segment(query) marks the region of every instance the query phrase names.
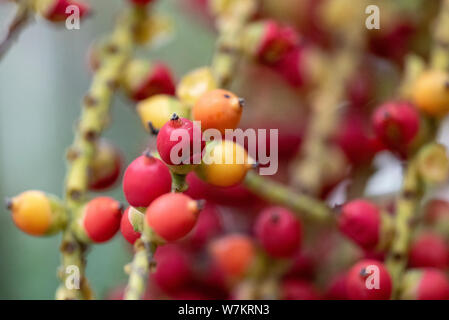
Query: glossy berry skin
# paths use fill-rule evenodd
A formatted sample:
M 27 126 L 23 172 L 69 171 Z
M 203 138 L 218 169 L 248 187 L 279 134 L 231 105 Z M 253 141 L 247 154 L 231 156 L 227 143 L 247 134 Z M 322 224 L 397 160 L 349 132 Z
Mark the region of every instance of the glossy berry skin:
M 192 262 L 184 249 L 176 244 L 166 244 L 157 248 L 154 257 L 156 264 L 156 269 L 152 276 L 157 285 L 166 292 L 170 293 L 178 290 L 187 284 L 192 278 Z
M 82 221 L 82 225 L 86 234 L 91 241 L 97 243 L 102 243 L 111 239 L 119 229 L 121 220 L 122 210 L 121 204 L 117 201 L 108 197 L 98 197 L 88 202 L 85 207 Z
M 157 149 L 162 160 L 166 163 L 170 165 L 197 164 L 201 163 L 202 152 L 205 146 L 205 142 L 202 139 L 201 129 L 190 120 L 184 118 L 180 118 L 175 113 L 171 118 L 160 130 L 157 137 Z
M 40 236 L 46 234 L 50 229 L 52 221 L 52 210 L 50 202 L 44 192 L 31 190 L 33 191 L 27 191 L 13 198 L 9 206 L 12 212 L 12 219 L 16 226 L 25 233 L 35 236 Z
M 425 233 L 418 236 L 411 244 L 409 252 L 409 265 L 414 268 L 431 267 L 443 270 L 447 269 L 449 266 L 449 248 L 444 238 L 436 234 L 429 233 Z
M 344 274 L 339 274 L 332 278 L 327 288 L 326 289 L 325 296 L 326 300 L 347 300 L 348 298 L 346 284 L 346 273 L 342 273 Z
M 255 254 L 255 249 L 252 240 L 247 236 L 239 234 L 229 234 L 211 242 L 209 247 L 209 251 L 215 264 L 228 278 L 240 278 L 247 272 L 254 260 Z
M 90 166 L 89 185 L 90 190 L 98 191 L 105 190 L 113 186 L 117 181 L 120 175 L 122 169 L 123 157 L 120 151 L 113 145 L 105 140 L 100 140 L 97 146 L 95 154 Z
M 399 101 L 391 101 L 393 102 L 388 102 L 378 107 L 373 114 L 372 123 L 376 136 L 388 147 L 394 150 L 406 146 L 414 139 L 418 132 L 419 128 L 419 115 L 416 109 L 412 105 L 407 102 Z
M 430 268 L 425 268 L 421 269 L 411 269 L 404 274 L 401 287 L 402 289 L 400 298 L 404 300 L 449 300 L 449 282 L 445 273 L 441 270 Z
M 178 193 L 169 193 L 161 196 L 152 202 L 150 206 L 146 209 L 145 221 L 150 228 L 160 237 L 167 241 L 175 241 L 180 239 L 187 235 L 193 228 L 197 220 L 200 209 L 197 202 L 184 194 Z
M 140 238 L 141 234 L 140 232 L 135 231 L 131 223 L 130 210 L 135 210 L 134 208 L 130 207 L 128 207 L 124 212 L 122 216 L 120 226 L 120 230 L 122 235 L 129 243 L 134 244 L 136 240 Z
M 123 180 L 123 191 L 128 202 L 131 206 L 138 207 L 147 207 L 153 200 L 166 193 L 170 192 L 171 188 L 171 176 L 168 167 L 160 160 L 151 156 L 143 155 L 134 160 L 128 167 L 125 172 Z
M 195 103 L 192 110 L 192 116 L 194 120 L 201 122 L 201 127 L 203 131 L 207 129 L 218 129 L 223 136 L 226 129 L 234 129 L 238 126 L 242 114 L 243 104 L 243 100 L 239 99 L 236 95 L 229 91 L 220 89 L 216 89 L 204 93 Z
M 412 99 L 419 110 L 431 116 L 439 117 L 446 115 L 449 111 L 449 74 L 446 72 L 438 70 L 431 70 L 420 75 L 413 86 L 412 95 Z
M 292 212 L 281 207 L 271 207 L 262 211 L 255 222 L 255 233 L 258 240 L 261 245 L 268 254 L 275 257 L 288 257 L 294 254 L 299 248 L 301 244 L 302 232 L 302 225 Z
M 220 187 L 229 187 L 234 186 L 242 182 L 251 166 L 252 160 L 248 155 L 245 149 L 239 145 L 229 140 L 223 140 L 216 142 L 211 142 L 207 145 L 203 159 L 203 163 L 197 168 L 197 173 L 203 180 L 212 185 Z
M 360 199 L 358 200 L 354 200 L 344 205 L 338 218 L 338 226 L 340 231 L 364 249 L 373 249 L 379 242 L 381 223 L 381 213 L 378 207 L 369 201 Z
M 299 279 L 287 279 L 282 282 L 281 289 L 281 293 L 282 299 L 289 300 L 320 300 L 320 296 L 316 288 L 312 284 L 307 281 Z
M 386 268 L 381 262 L 374 260 L 362 260 L 354 265 L 349 271 L 347 277 L 346 282 L 348 298 L 352 300 L 388 300 L 391 298 L 392 286 L 392 280 Z M 370 284 L 375 281 L 369 281 L 368 277 L 375 276 L 374 271 L 368 272 L 368 267 L 377 267 L 379 271 L 378 275 L 379 283 L 378 289 L 374 288 L 370 289 L 367 288 L 367 280 Z

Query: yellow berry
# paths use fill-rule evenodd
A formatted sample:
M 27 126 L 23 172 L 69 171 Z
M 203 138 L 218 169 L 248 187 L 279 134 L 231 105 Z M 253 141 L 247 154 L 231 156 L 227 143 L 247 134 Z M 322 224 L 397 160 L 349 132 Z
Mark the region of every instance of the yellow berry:
M 199 98 L 205 93 L 217 88 L 216 83 L 212 74 L 211 69 L 207 67 L 203 67 L 192 71 L 182 78 L 177 88 L 177 96 L 186 104 L 190 106 L 194 105 Z
M 418 109 L 427 114 L 433 116 L 443 116 L 449 112 L 449 75 L 447 72 L 438 70 L 431 70 L 420 75 L 413 86 L 412 95 L 413 102 L 414 102 Z

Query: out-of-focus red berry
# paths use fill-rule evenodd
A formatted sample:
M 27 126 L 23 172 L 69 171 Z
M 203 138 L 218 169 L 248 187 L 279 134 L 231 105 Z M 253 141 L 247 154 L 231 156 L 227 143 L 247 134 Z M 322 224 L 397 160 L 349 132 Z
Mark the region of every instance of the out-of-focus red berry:
M 354 265 L 349 271 L 348 273 L 346 282 L 348 298 L 352 300 L 388 300 L 391 298 L 392 288 L 392 280 L 385 266 L 380 262 L 373 260 L 362 260 Z

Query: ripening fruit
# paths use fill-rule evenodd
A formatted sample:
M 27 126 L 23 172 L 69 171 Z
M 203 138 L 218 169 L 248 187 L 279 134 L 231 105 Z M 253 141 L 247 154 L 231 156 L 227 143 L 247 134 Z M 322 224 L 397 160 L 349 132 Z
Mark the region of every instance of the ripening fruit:
M 282 58 L 273 65 L 273 69 L 283 77 L 291 86 L 296 87 L 300 87 L 312 80 L 308 78 L 308 70 L 306 68 L 305 60 L 307 60 L 305 57 L 305 51 L 303 47 L 299 46 L 291 50 L 284 55 L 283 54 Z
M 89 169 L 89 189 L 92 190 L 98 191 L 107 189 L 115 184 L 119 178 L 122 167 L 123 157 L 119 149 L 107 141 L 103 139 L 96 144 L 96 150 Z
M 141 215 L 143 220 L 143 214 L 139 212 L 139 211 L 132 207 L 128 207 L 123 214 L 121 220 L 120 226 L 120 230 L 123 236 L 129 243 L 134 244 L 136 240 L 140 238 L 141 234 L 141 233 L 135 230 L 131 222 L 132 220 L 132 214 L 134 214 Z
M 449 300 L 449 282 L 445 273 L 437 269 L 429 268 L 422 269 L 411 269 L 405 273 L 402 279 L 400 294 L 400 299 L 405 300 Z
M 68 10 L 68 6 L 74 5 L 78 7 L 79 11 L 79 17 L 82 18 L 90 13 L 90 7 L 86 3 L 72 0 L 34 0 L 34 8 L 36 12 L 46 19 L 53 22 L 61 22 L 66 20 L 73 12 L 72 10 Z
M 205 143 L 202 139 L 202 134 L 201 129 L 190 120 L 184 118 L 180 118 L 177 114 L 173 114 L 169 121 L 162 127 L 157 137 L 157 149 L 162 160 L 169 165 L 200 164 Z
M 431 267 L 443 270 L 446 270 L 449 266 L 449 248 L 444 238 L 437 234 L 427 232 L 418 236 L 410 245 L 409 258 L 409 265 L 414 268 Z
M 286 209 L 281 207 L 269 207 L 260 213 L 255 223 L 255 233 L 258 240 L 265 251 L 269 254 L 275 257 L 288 257 L 294 254 L 299 248 L 301 244 L 302 232 L 302 226 L 299 220 L 295 217 L 293 213 Z
M 420 75 L 413 86 L 412 97 L 414 103 L 422 112 L 432 116 L 445 116 L 449 111 L 449 75 L 447 72 L 440 70 L 430 70 Z
M 155 199 L 162 195 L 171 191 L 171 175 L 167 166 L 160 160 L 147 154 L 146 154 L 135 159 L 128 167 L 125 172 L 123 180 L 123 189 L 125 197 L 130 205 L 136 207 L 146 207 Z
M 209 247 L 209 251 L 213 260 L 217 267 L 229 277 L 234 278 L 240 278 L 246 274 L 253 263 L 255 258 L 255 249 L 252 240 L 248 236 L 239 234 L 229 234 L 211 242 Z
M 305 280 L 299 279 L 287 279 L 282 281 L 281 288 L 281 295 L 282 299 L 289 300 L 320 300 L 320 295 L 317 290 L 313 285 L 313 284 Z
M 346 273 L 340 273 L 342 274 L 338 274 L 331 279 L 326 289 L 325 296 L 326 300 L 347 300 L 348 298 L 347 294 L 346 281 L 347 276 Z
M 32 191 L 26 191 L 7 201 L 7 207 L 11 210 L 13 222 L 19 229 L 28 234 L 35 236 L 49 235 L 59 231 L 65 226 L 67 218 L 65 210 L 63 206 L 57 198 L 40 191 L 30 190 Z
M 176 291 L 186 285 L 192 278 L 192 263 L 189 257 L 183 248 L 176 244 L 166 244 L 157 247 L 154 257 L 156 264 L 156 269 L 152 276 L 157 285 L 166 292 L 170 293 Z
M 407 102 L 399 101 L 391 101 L 383 104 L 376 109 L 373 115 L 372 124 L 377 137 L 388 147 L 394 150 L 406 146 L 414 139 L 418 132 L 419 128 L 419 115 L 416 109 L 412 105 Z
M 209 91 L 205 93 L 198 99 L 193 107 L 192 112 L 193 119 L 197 121 L 201 121 L 201 126 L 202 130 L 211 129 L 218 129 L 223 136 L 225 133 L 225 129 L 235 129 L 239 124 L 242 112 L 244 102 L 243 99 L 239 98 L 231 92 L 220 89 L 214 89 L 216 90 Z
M 167 193 L 154 200 L 146 210 L 145 221 L 147 225 L 160 237 L 167 241 L 175 241 L 180 239 L 187 235 L 193 228 L 197 220 L 198 214 L 201 209 L 198 202 L 183 194 L 179 193 Z
M 376 205 L 369 201 L 365 200 L 353 200 L 343 206 L 340 214 L 338 217 L 338 226 L 340 231 L 364 249 L 373 249 L 378 245 L 381 231 L 381 211 Z
M 381 262 L 374 260 L 362 260 L 354 265 L 349 271 L 347 277 L 346 282 L 348 298 L 352 300 L 388 300 L 391 298 L 392 286 L 392 281 L 389 273 L 386 268 Z
M 206 146 L 205 153 L 203 157 L 203 161 L 197 170 L 198 175 L 209 184 L 221 187 L 228 187 L 236 185 L 243 181 L 249 169 L 253 166 L 254 162 L 248 155 L 245 149 L 241 146 L 229 140 L 223 140 L 221 141 L 215 141 L 211 142 Z
M 123 88 L 128 96 L 135 101 L 139 101 L 158 94 L 175 95 L 175 89 L 174 80 L 170 70 L 164 63 L 153 63 L 148 61 L 136 59 L 128 63 L 125 69 L 122 81 Z
M 117 201 L 108 197 L 98 197 L 88 202 L 83 209 L 83 212 L 80 223 L 85 234 L 92 242 L 101 243 L 108 241 L 116 234 L 120 227 L 122 212 L 122 205 Z
M 183 105 L 179 100 L 172 96 L 166 95 L 156 95 L 141 101 L 136 105 L 137 112 L 145 129 L 148 131 L 150 130 L 149 123 L 150 121 L 153 128 L 157 130 L 161 129 L 164 124 L 167 123 L 168 119 L 175 113 L 182 118 L 189 118 L 189 112 L 188 108 Z
M 243 46 L 245 53 L 263 63 L 271 64 L 279 60 L 283 55 L 291 50 L 294 46 L 298 44 L 298 35 L 293 28 L 281 26 L 274 20 L 269 19 L 269 20 L 254 22 L 247 26 L 243 35 Z
M 176 93 L 180 100 L 184 103 L 191 107 L 195 104 L 198 99 L 204 94 L 209 91 L 216 89 L 217 87 L 215 80 L 210 67 L 203 67 L 192 71 L 183 77 L 179 83 L 177 87 Z

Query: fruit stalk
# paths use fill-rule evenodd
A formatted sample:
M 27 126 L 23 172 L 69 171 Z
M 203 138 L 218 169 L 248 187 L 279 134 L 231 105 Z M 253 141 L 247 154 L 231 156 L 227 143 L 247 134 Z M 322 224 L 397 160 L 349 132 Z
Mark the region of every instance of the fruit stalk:
M 107 124 L 112 96 L 117 86 L 119 76 L 134 47 L 133 34 L 136 25 L 142 21 L 146 16 L 145 8 L 136 6 L 120 17 L 110 38 L 108 52 L 94 76 L 89 91 L 83 101 L 81 117 L 77 129 L 74 141 L 68 154 L 68 171 L 65 186 L 66 201 L 71 213 L 71 223 L 64 233 L 61 247 L 63 276 L 61 278 L 61 284 L 57 295 L 57 299 L 88 299 L 92 296 L 84 275 L 85 266 L 83 244 L 74 235 L 74 228 L 88 188 L 88 168 L 94 156 L 95 142 Z M 83 290 L 71 290 L 66 288 L 65 284 L 67 276 L 65 271 L 70 264 L 79 267 Z
M 20 0 L 16 1 L 17 6 L 16 11 L 12 21 L 8 27 L 6 33 L 4 37 L 0 42 L 0 59 L 4 55 L 12 44 L 14 40 L 19 34 L 21 30 L 26 24 L 29 18 L 29 14 L 31 9 L 31 2 L 28 0 Z
M 318 194 L 320 187 L 320 183 L 323 179 L 323 163 L 326 158 L 326 151 L 328 147 L 328 142 L 339 124 L 339 108 L 341 107 L 347 81 L 357 68 L 361 57 L 361 53 L 365 42 L 365 28 L 363 28 L 363 14 L 364 10 L 359 10 L 357 15 L 348 20 L 347 24 L 340 26 L 339 34 L 341 37 L 341 42 L 337 51 L 334 56 L 328 59 L 328 72 L 323 80 L 323 84 L 319 87 L 312 104 L 312 109 L 311 122 L 306 137 L 305 143 L 303 149 L 298 157 L 293 169 L 292 182 L 293 186 L 310 194 Z M 361 8 L 363 7 L 363 2 L 360 2 Z
M 218 88 L 222 88 L 225 89 L 230 87 L 232 80 L 236 73 L 236 70 L 242 50 L 240 40 L 243 29 L 255 12 L 257 8 L 257 4 L 255 0 L 244 0 L 242 1 L 232 1 L 234 2 L 231 6 L 230 12 L 221 12 L 226 10 L 224 9 L 217 9 L 217 22 L 216 24 L 219 31 L 219 37 L 216 44 L 216 47 L 212 62 L 212 71 Z
M 244 183 L 247 188 L 253 192 L 274 204 L 284 206 L 290 209 L 299 216 L 304 219 L 319 222 L 330 222 L 334 220 L 332 212 L 324 203 L 312 197 L 302 194 L 297 193 L 284 186 L 283 185 L 260 176 L 256 173 L 252 171 L 249 171 L 246 176 Z

